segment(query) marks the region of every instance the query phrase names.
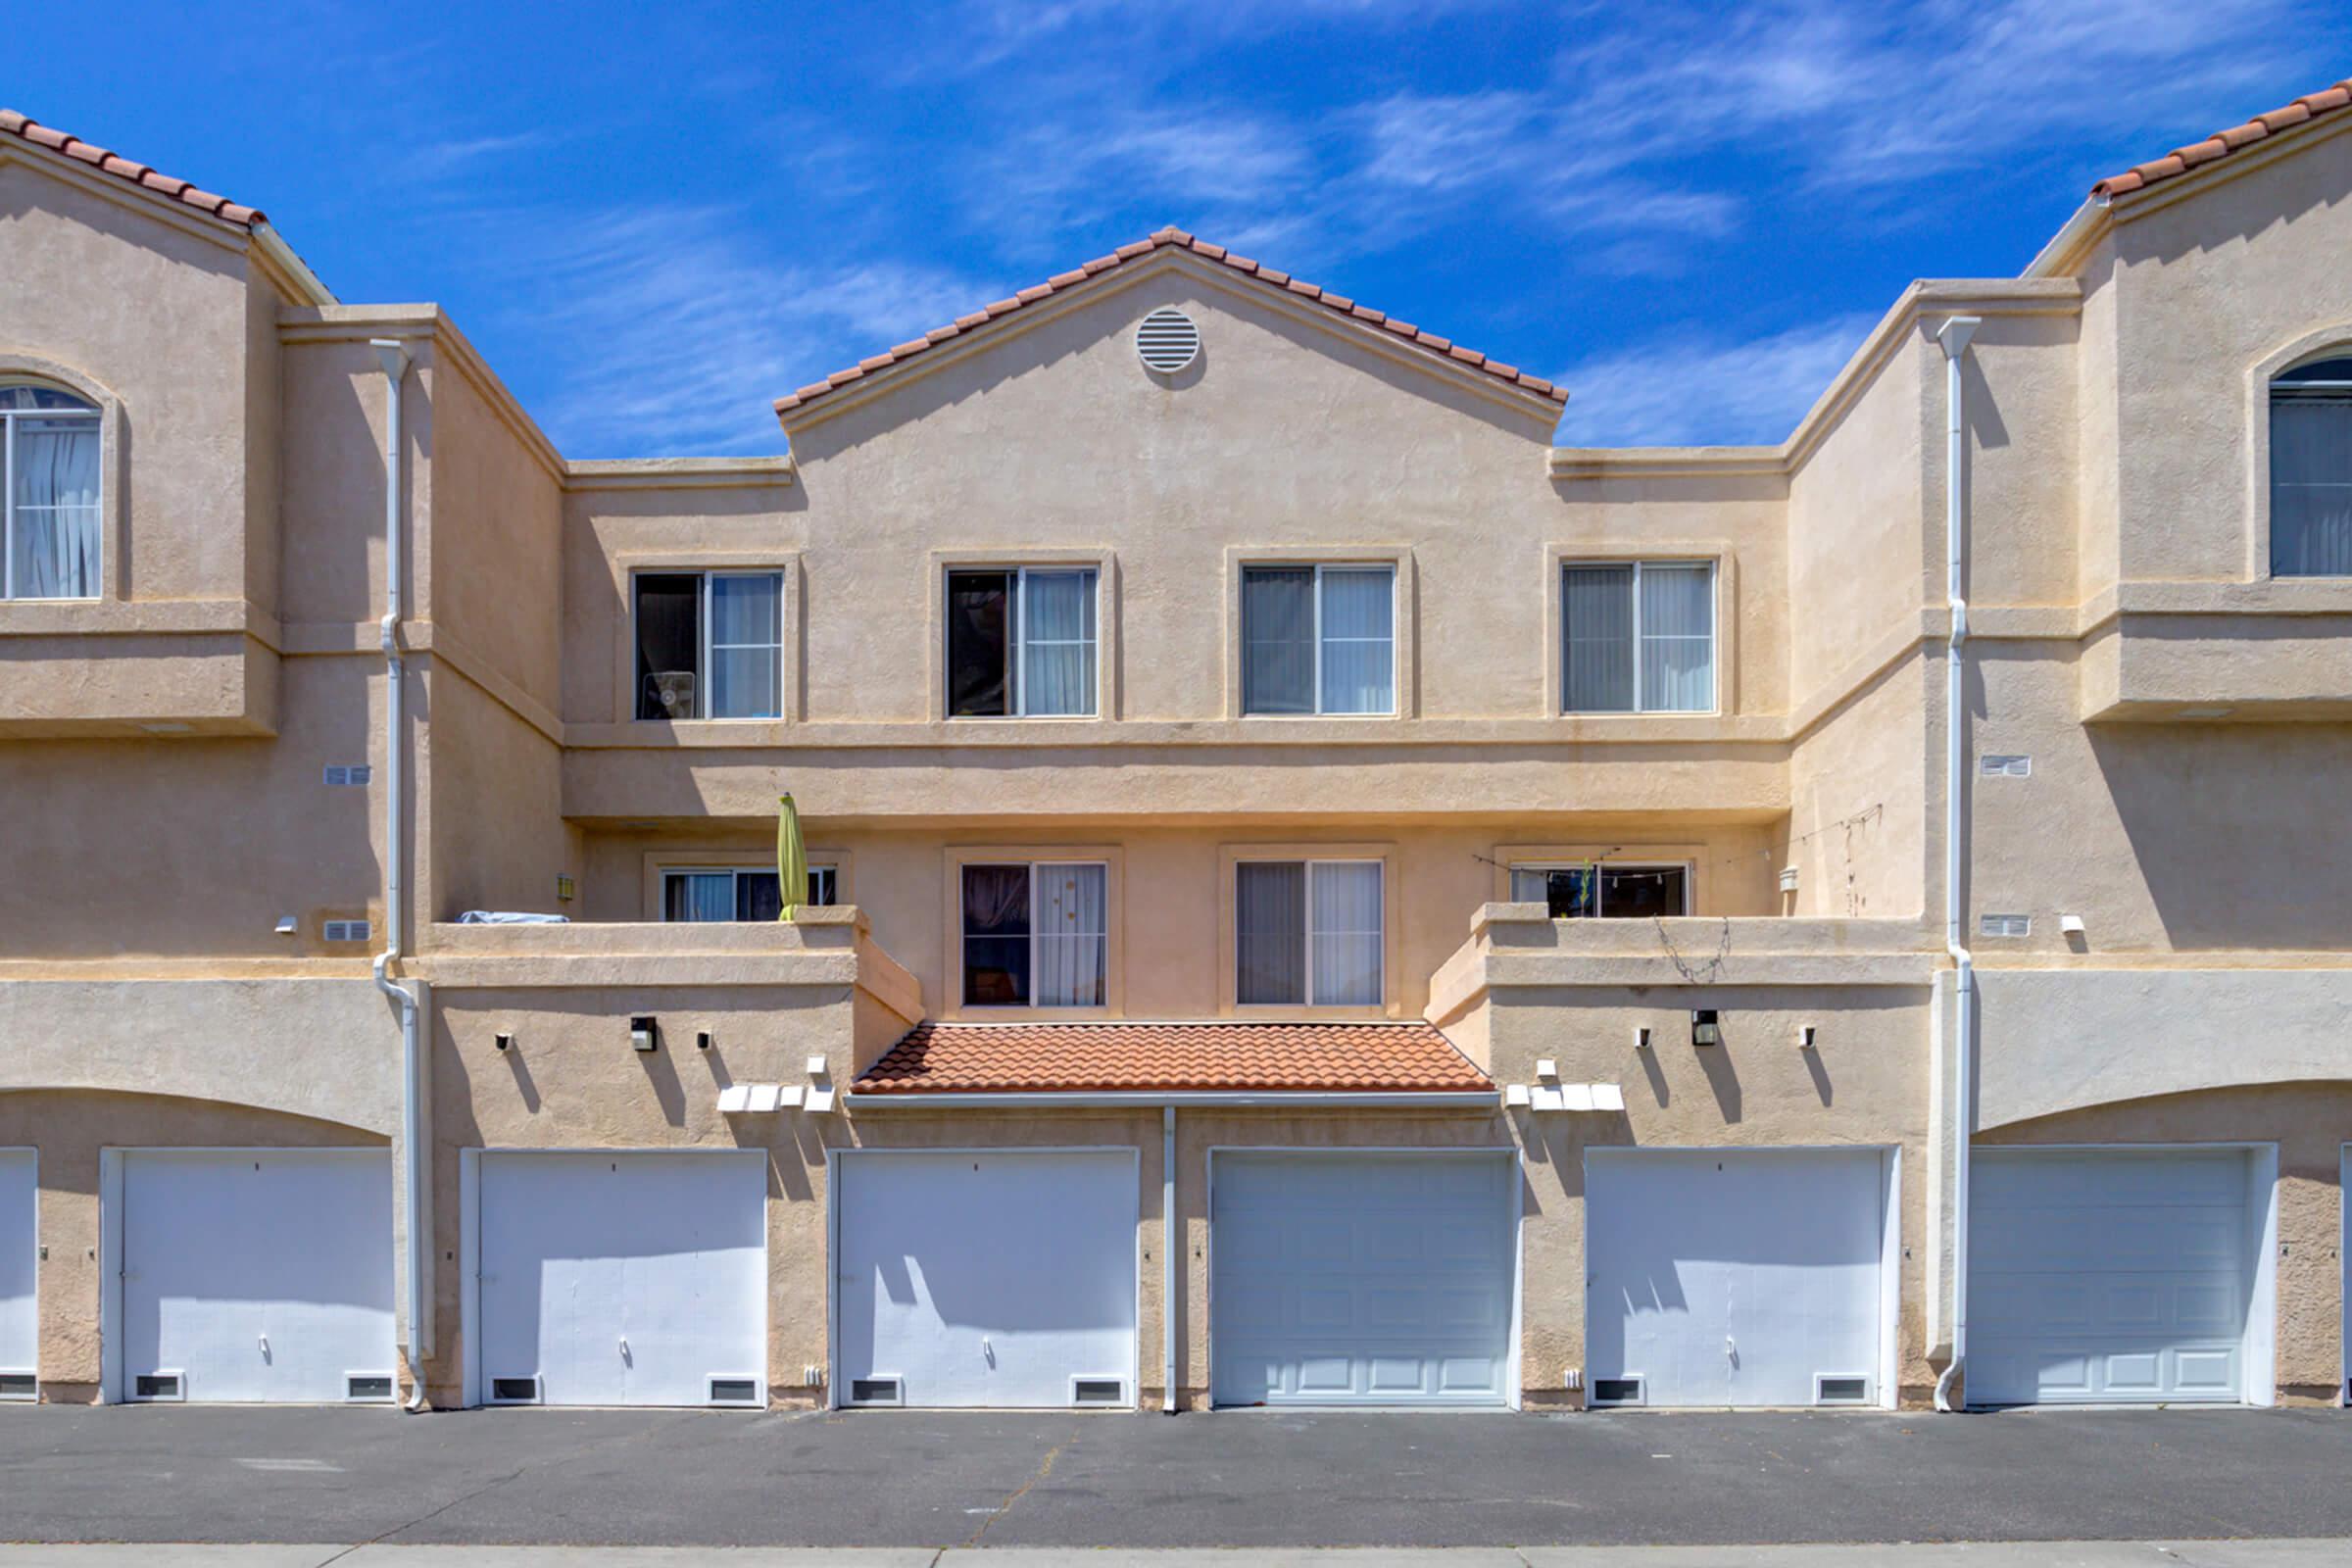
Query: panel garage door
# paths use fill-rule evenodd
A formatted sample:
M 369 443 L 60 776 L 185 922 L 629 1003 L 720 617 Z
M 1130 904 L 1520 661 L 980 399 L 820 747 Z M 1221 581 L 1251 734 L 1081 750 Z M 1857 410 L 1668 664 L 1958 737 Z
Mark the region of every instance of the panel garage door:
M 1069 1152 L 844 1152 L 835 1161 L 836 1396 L 843 1403 L 901 1403 L 919 1406 L 1066 1407 L 1078 1402 L 1132 1403 L 1136 1397 L 1139 1163 L 1134 1150 Z
M 389 1151 L 259 1149 L 240 1151 L 125 1151 L 121 1156 L 120 1398 L 175 1397 L 201 1401 L 341 1401 L 352 1396 L 351 1378 L 389 1379 L 395 1364 L 392 1172 Z
M 31 1397 L 37 1389 L 32 1380 L 37 1360 L 37 1315 L 35 1298 L 37 1260 L 37 1189 L 33 1150 L 0 1150 L 0 1397 Z
M 487 1152 L 478 1158 L 479 1377 L 482 1395 L 493 1401 L 604 1406 L 687 1406 L 716 1403 L 766 1403 L 766 1156 L 760 1151 L 612 1152 Z
M 1480 1152 L 1350 1154 L 1220 1152 L 1213 1159 L 1210 1328 L 1214 1401 L 1230 1405 L 1497 1405 L 1509 1399 L 1516 1248 L 1515 1165 L 1509 1156 Z
M 2250 1158 L 2244 1151 L 2042 1151 L 1978 1149 L 1974 1155 L 1967 1397 L 1973 1403 L 2237 1401 L 2243 1395 L 2247 1308 L 2253 1277 Z
M 1886 1155 L 1868 1150 L 1588 1151 L 1586 1157 L 1588 1401 L 1719 1407 L 1882 1402 L 1882 1340 L 1886 1318 Z

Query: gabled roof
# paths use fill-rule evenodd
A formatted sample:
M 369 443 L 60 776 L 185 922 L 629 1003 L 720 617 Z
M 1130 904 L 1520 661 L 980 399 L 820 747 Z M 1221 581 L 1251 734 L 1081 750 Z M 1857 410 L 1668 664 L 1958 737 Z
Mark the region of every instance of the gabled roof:
M 858 1096 L 1251 1091 L 1316 1093 L 1494 1093 L 1494 1085 L 1438 1030 L 1425 1023 L 1269 1022 L 956 1024 L 928 1021 L 916 1025 L 851 1086 Z
M 238 204 L 74 136 L 40 123 L 14 110 L 0 108 L 0 131 L 70 157 L 98 170 L 193 208 L 225 222 L 252 229 L 264 226 L 268 220 L 260 210 Z
M 2090 189 L 2094 199 L 2105 200 L 2181 175 L 2274 134 L 2352 106 L 2352 77 L 2327 88 L 2298 98 L 2291 103 L 2217 132 L 2200 141 L 2180 148 L 2161 159 L 2142 164 L 2121 173 L 2098 180 Z
M 869 374 L 903 363 L 1000 318 L 1165 249 L 1178 249 L 1224 266 L 1280 293 L 1316 304 L 1370 328 L 1379 329 L 1451 363 L 1480 370 L 1531 393 L 1564 404 L 1568 394 L 1551 382 L 1332 292 L 1200 239 L 1172 225 L 985 307 L 774 401 L 779 416 L 807 406 Z

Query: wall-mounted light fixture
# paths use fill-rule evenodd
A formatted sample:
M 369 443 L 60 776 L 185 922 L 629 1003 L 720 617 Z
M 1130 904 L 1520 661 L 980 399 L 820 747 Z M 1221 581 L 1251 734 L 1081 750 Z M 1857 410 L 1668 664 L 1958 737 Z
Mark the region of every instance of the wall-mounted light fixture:
M 293 935 L 299 931 L 299 920 L 293 915 L 282 915 L 276 921 L 274 927 L 275 935 Z
M 1800 1025 L 1798 1032 L 1798 1043 L 1801 1050 L 1816 1050 L 1817 1039 L 1816 1026 L 1810 1024 Z
M 502 1053 L 512 1050 L 514 1042 L 514 1036 L 511 1033 L 502 1032 L 494 1034 L 494 1049 Z
M 1693 1009 L 1690 1014 L 1691 1024 L 1691 1040 L 1694 1047 L 1715 1047 L 1722 1043 L 1717 1009 Z
M 711 1031 L 697 1031 L 696 1042 L 699 1050 L 708 1051 L 712 1048 L 713 1040 Z
M 1793 893 L 1799 890 L 1799 869 L 1793 865 L 1783 868 L 1779 873 L 1779 890 L 1784 893 Z
M 566 874 L 559 874 L 556 878 L 556 896 L 559 901 L 567 902 L 575 898 L 576 886 L 573 878 Z
M 651 1053 L 659 1048 L 657 1017 L 650 1015 L 631 1016 L 629 1034 L 630 1042 L 634 1050 L 641 1053 Z
M 1651 1049 L 1651 1029 L 1646 1026 L 1636 1026 L 1634 1033 L 1634 1046 L 1639 1051 L 1646 1051 Z
M 1535 1065 L 1535 1074 L 1538 1079 L 1545 1081 L 1555 1081 L 1559 1076 L 1555 1059 L 1551 1058 L 1540 1058 Z

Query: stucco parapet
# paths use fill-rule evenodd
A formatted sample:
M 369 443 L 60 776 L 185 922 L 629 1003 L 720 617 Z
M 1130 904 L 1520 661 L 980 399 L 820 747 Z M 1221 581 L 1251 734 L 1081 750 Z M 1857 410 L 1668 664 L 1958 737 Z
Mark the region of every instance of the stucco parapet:
M 635 460 L 567 461 L 564 471 L 564 488 L 568 491 L 788 487 L 798 482 L 797 462 L 789 455 L 769 457 L 726 458 L 662 458 Z
M 1470 941 L 1433 976 L 1430 1016 L 1456 1017 L 1485 994 L 1514 988 L 1678 986 L 1711 985 L 1793 987 L 1841 986 L 1925 987 L 1947 960 L 1925 925 L 1915 921 L 1794 917 L 1696 917 L 1646 921 L 1551 919 L 1540 904 L 1485 904 L 1473 918 Z
M 861 911 L 850 906 L 807 908 L 795 922 L 689 923 L 642 922 L 479 925 L 445 922 L 430 925 L 423 951 L 408 967 L 444 989 L 516 988 L 855 986 L 860 982 L 860 948 L 878 956 Z

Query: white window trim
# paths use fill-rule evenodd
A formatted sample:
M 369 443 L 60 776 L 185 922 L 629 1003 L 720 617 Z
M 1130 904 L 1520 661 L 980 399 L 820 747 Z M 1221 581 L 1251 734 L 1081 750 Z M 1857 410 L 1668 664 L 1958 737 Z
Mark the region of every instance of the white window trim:
M 1586 559 L 1563 556 L 1556 564 L 1552 586 L 1560 629 L 1555 658 L 1561 715 L 1691 717 L 1719 713 L 1724 710 L 1719 561 L 1711 558 L 1684 558 Z M 1704 709 L 1652 709 L 1645 706 L 1642 683 L 1642 623 L 1641 579 L 1643 568 L 1706 569 L 1707 582 L 1710 707 Z M 1573 569 L 1631 567 L 1632 707 L 1625 710 L 1580 710 L 1566 707 L 1568 686 L 1568 653 L 1571 635 L 1566 607 L 1566 572 Z
M 954 892 L 956 911 L 956 1007 L 980 1012 L 1081 1011 L 1105 1011 L 1109 1008 L 1111 972 L 1110 928 L 1112 921 L 1109 904 L 1111 869 L 1107 860 L 1087 858 L 1054 859 L 1009 857 L 997 860 L 978 856 L 956 862 Z M 1096 935 L 1102 945 L 1102 1002 L 1096 1004 L 1040 1003 L 1036 998 L 1039 937 L 1039 872 L 1052 867 L 1090 867 L 1102 869 L 1104 880 L 1103 931 Z M 973 867 L 1025 865 L 1029 878 L 1030 929 L 1027 937 L 1030 998 L 1026 1003 L 977 1003 L 968 999 L 967 930 L 964 923 L 961 882 Z
M 76 399 L 89 406 L 77 409 L 24 410 L 0 408 L 0 602 L 42 604 L 89 603 L 101 597 L 109 564 L 106 465 L 107 427 L 104 409 L 80 391 L 48 386 L 32 380 L 11 379 L 1 384 L 7 387 L 33 386 Z M 81 595 L 19 599 L 14 579 L 17 492 L 15 477 L 18 421 L 23 418 L 87 420 L 100 437 L 98 499 L 95 508 L 99 532 L 98 592 Z
M 631 568 L 629 580 L 629 609 L 630 626 L 627 662 L 630 673 L 628 711 L 635 722 L 679 722 L 675 719 L 640 717 L 639 711 L 642 649 L 638 639 L 639 580 L 645 575 L 693 576 L 699 579 L 698 643 L 694 722 L 773 723 L 782 721 L 786 705 L 785 646 L 789 635 L 784 598 L 788 582 L 785 567 L 667 567 L 652 565 Z M 774 661 L 776 710 L 769 714 L 711 716 L 709 711 L 711 693 L 714 646 L 729 649 L 771 648 Z M 777 643 L 714 644 L 712 640 L 711 583 L 718 578 L 765 578 L 775 582 L 778 628 Z
M 1376 1007 L 1385 1004 L 1390 979 L 1388 945 L 1389 877 L 1386 859 L 1379 857 L 1343 857 L 1323 858 L 1274 856 L 1242 858 L 1235 861 L 1237 919 L 1232 962 L 1234 993 L 1238 1003 L 1242 937 L 1238 922 L 1238 879 L 1242 865 L 1298 864 L 1303 867 L 1302 935 L 1304 946 L 1304 999 L 1298 1003 L 1239 1003 L 1244 1007 Z M 1345 934 L 1360 936 L 1369 934 L 1379 939 L 1378 995 L 1370 1002 L 1329 1002 L 1319 995 L 1316 945 L 1314 883 L 1318 867 L 1369 865 L 1377 871 L 1380 888 L 1380 925 L 1372 933 L 1352 932 Z
M 1314 707 L 1312 712 L 1289 713 L 1255 712 L 1247 709 L 1248 673 L 1246 666 L 1242 676 L 1243 717 L 1280 719 L 1327 718 L 1351 719 L 1396 717 L 1398 712 L 1399 666 L 1398 628 L 1400 613 L 1398 586 L 1402 578 L 1394 561 L 1287 561 L 1266 559 L 1247 561 L 1243 565 L 1243 593 L 1246 606 L 1248 573 L 1254 571 L 1309 569 L 1314 576 L 1311 595 L 1313 666 L 1311 684 Z M 1348 572 L 1385 571 L 1390 577 L 1392 618 L 1390 635 L 1391 702 L 1385 710 L 1338 712 L 1324 709 L 1323 661 L 1325 639 L 1323 631 L 1324 580 L 1327 570 Z M 1249 642 L 1245 609 L 1242 647 L 1245 665 L 1248 659 Z M 1346 639 L 1351 642 L 1370 642 L 1374 639 Z
M 943 604 L 952 602 L 951 582 L 954 575 L 1003 573 L 1013 578 L 1007 625 L 1007 678 L 1012 694 L 1011 711 L 1004 714 L 958 714 L 953 711 L 955 671 L 948 642 L 952 630 L 944 615 L 941 627 L 942 713 L 955 722 L 1002 722 L 1013 719 L 1096 720 L 1104 709 L 1103 607 L 1102 602 L 1102 568 L 1091 562 L 994 564 L 984 562 L 957 562 L 943 567 L 942 588 Z M 1054 639 L 1040 644 L 1048 647 L 1086 646 L 1094 650 L 1096 665 L 1090 711 L 1079 713 L 1031 713 L 1028 710 L 1029 691 L 1023 668 L 1026 646 L 1024 639 L 1027 587 L 1031 573 L 1050 575 L 1092 574 L 1096 631 L 1093 640 Z
M 1695 890 L 1695 862 L 1690 860 L 1543 860 L 1513 861 L 1508 868 L 1511 873 L 1590 870 L 1597 875 L 1606 870 L 1642 872 L 1646 871 L 1679 870 L 1684 873 L 1684 907 L 1679 913 L 1680 918 L 1690 915 Z M 1604 879 L 1595 889 L 1595 909 L 1592 918 L 1606 918 Z

